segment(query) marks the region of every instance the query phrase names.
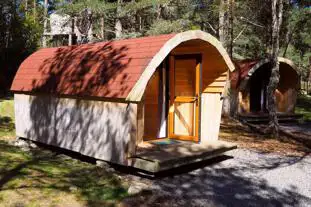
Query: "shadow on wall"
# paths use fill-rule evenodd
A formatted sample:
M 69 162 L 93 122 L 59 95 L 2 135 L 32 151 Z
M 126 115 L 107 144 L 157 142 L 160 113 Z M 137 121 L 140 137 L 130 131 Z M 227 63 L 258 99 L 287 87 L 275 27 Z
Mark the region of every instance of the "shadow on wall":
M 103 97 L 108 94 L 113 93 L 122 93 L 128 89 L 125 83 L 127 80 L 127 74 L 123 74 L 120 80 L 120 75 L 132 59 L 126 57 L 127 47 L 116 48 L 109 42 L 96 48 L 83 45 L 79 46 L 59 48 L 53 57 L 47 59 L 40 67 L 40 72 L 43 79 L 39 80 L 33 81 L 34 92 L 35 96 L 31 96 L 29 102 L 30 106 L 25 113 L 29 112 L 30 120 L 25 120 L 27 126 L 24 133 L 26 137 L 37 141 L 79 152 L 86 155 L 98 158 L 103 158 L 117 162 L 124 162 L 124 157 L 119 153 L 128 148 L 129 137 L 132 125 L 130 117 L 133 113 L 132 107 L 124 103 L 109 103 L 97 100 L 84 99 L 96 95 Z M 102 86 L 117 78 L 121 86 L 120 91 L 114 91 L 108 87 L 103 88 Z M 49 94 L 68 94 L 67 98 L 58 98 L 61 96 Z M 76 96 L 68 96 L 73 93 Z
M 298 192 L 297 186 L 292 186 L 288 189 L 280 190 L 282 189 L 271 185 L 267 180 L 260 176 L 260 173 L 268 173 L 268 170 L 275 170 L 302 162 L 304 158 L 292 157 L 284 157 L 286 158 L 277 157 L 269 159 L 261 159 L 256 163 L 250 163 L 247 161 L 243 163 L 232 162 L 232 165 L 225 165 L 219 161 L 229 162 L 232 157 L 224 156 L 212 160 L 203 162 L 177 169 L 171 172 L 162 173 L 159 177 L 154 180 L 152 191 L 146 191 L 135 197 L 125 199 L 124 202 L 130 206 L 225 206 L 303 206 L 311 202 L 311 198 L 303 195 Z M 213 166 L 211 166 L 216 163 L 220 163 Z
M 63 94 L 85 96 L 89 97 L 98 95 L 104 97 L 113 92 L 113 87 L 107 87 L 103 88 L 103 86 L 111 81 L 117 81 L 114 79 L 118 78 L 118 82 L 122 86 L 121 89 L 111 96 L 117 96 L 127 90 L 125 82 L 129 76 L 124 73 L 122 77 L 118 77 L 131 61 L 132 59 L 127 56 L 128 47 L 118 47 L 113 45 L 112 42 L 102 44 L 86 45 L 58 48 L 53 57 L 46 59 L 39 69 L 42 79 L 34 80 L 32 84 L 35 92 L 46 92 L 65 95 Z

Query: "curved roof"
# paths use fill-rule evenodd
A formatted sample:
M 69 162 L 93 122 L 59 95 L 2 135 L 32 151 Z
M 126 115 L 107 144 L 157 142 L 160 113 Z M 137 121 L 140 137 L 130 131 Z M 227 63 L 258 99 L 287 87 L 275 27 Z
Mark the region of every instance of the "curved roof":
M 230 71 L 234 71 L 234 66 L 225 50 L 217 39 L 207 33 L 200 31 L 189 31 L 181 33 L 122 40 L 96 43 L 76 46 L 52 48 L 44 48 L 34 53 L 25 60 L 21 65 L 14 79 L 11 89 L 14 92 L 31 92 L 68 95 L 97 97 L 120 98 L 130 101 L 140 101 L 146 86 L 153 73 L 165 58 L 175 47 L 184 42 L 195 39 L 200 39 L 206 41 L 217 49 L 223 58 Z
M 270 58 L 266 58 L 264 59 L 251 60 L 249 59 L 238 61 L 234 61 L 234 63 L 239 70 L 237 70 L 230 74 L 231 86 L 235 88 L 237 88 L 239 84 L 242 80 L 244 82 L 248 80 L 255 72 L 256 71 L 264 65 L 270 62 Z M 292 61 L 286 58 L 280 57 L 278 57 L 279 64 L 280 63 L 282 63 L 287 65 L 295 71 L 298 76 L 299 74 L 298 69 Z

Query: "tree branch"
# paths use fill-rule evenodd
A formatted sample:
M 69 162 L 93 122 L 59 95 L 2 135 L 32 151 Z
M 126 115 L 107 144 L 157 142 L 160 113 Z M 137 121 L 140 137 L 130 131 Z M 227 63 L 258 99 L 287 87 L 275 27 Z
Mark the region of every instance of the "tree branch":
M 246 24 L 237 36 L 238 37 L 234 38 L 233 42 L 237 42 L 236 41 L 242 34 L 246 28 L 247 27 Z
M 251 25 L 259 27 L 264 28 L 264 26 L 256 23 L 249 20 L 244 17 L 241 16 L 239 19 L 240 20 L 247 23 L 251 24 Z

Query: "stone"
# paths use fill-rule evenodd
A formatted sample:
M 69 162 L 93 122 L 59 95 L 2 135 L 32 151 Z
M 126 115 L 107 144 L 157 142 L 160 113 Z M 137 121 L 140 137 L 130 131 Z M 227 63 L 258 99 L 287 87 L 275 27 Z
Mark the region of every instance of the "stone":
M 132 195 L 138 194 L 144 191 L 149 189 L 149 186 L 148 185 L 143 183 L 136 182 L 132 184 L 131 184 L 128 190 L 128 194 L 131 195 Z
M 33 149 L 37 148 L 37 145 L 31 141 L 29 140 L 27 140 L 17 137 L 15 143 L 14 141 L 14 146 L 16 146 L 23 150 L 24 151 L 31 151 L 29 150 Z
M 115 169 L 107 162 L 100 160 L 96 160 L 96 166 L 97 166 L 104 169 L 108 172 L 112 172 L 111 173 L 115 172 Z

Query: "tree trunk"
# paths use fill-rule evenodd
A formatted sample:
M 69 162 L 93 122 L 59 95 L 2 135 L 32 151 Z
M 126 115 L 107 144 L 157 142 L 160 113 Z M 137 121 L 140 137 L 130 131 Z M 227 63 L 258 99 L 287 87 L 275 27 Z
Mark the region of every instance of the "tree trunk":
M 74 18 L 70 17 L 71 25 L 70 23 L 71 29 L 68 39 L 68 45 L 71 46 L 73 45 L 73 36 L 75 31 L 74 27 L 75 25 Z
M 101 33 L 101 37 L 104 41 L 105 37 L 105 17 L 103 17 L 105 16 L 101 17 L 100 21 Z
M 88 15 L 87 15 L 89 27 L 87 32 L 87 36 L 88 42 L 93 42 L 93 17 L 92 15 L 93 13 L 91 9 L 88 9 L 87 12 Z
M 234 0 L 221 0 L 220 4 L 219 19 L 219 39 L 222 44 L 227 51 L 230 57 L 232 58 L 233 50 L 233 20 Z
M 115 24 L 115 33 L 116 39 L 120 39 L 122 35 L 122 25 L 119 13 L 121 12 L 121 5 L 123 1 L 122 0 L 118 0 L 117 5 L 118 3 L 117 8 L 117 16 Z
M 78 17 L 74 17 L 74 29 L 75 33 L 77 36 L 77 44 L 81 44 L 82 42 L 82 34 L 79 29 L 78 26 Z
M 272 0 L 272 39 L 271 44 L 272 48 L 271 57 L 270 56 L 272 68 L 270 79 L 269 82 L 267 89 L 267 97 L 269 116 L 269 122 L 268 131 L 272 131 L 273 135 L 278 138 L 279 132 L 279 125 L 277 116 L 276 105 L 276 101 L 275 92 L 277 88 L 280 79 L 279 68 L 278 56 L 279 52 L 279 35 L 280 27 L 282 22 L 283 2 L 283 0 Z
M 293 34 L 292 30 L 289 23 L 288 24 L 287 28 L 286 39 L 285 48 L 283 53 L 283 57 L 286 57 L 287 50 L 292 38 Z M 296 28 L 292 29 L 295 30 L 295 29 Z
M 36 4 L 37 4 L 36 0 L 34 0 L 33 3 L 33 17 L 36 22 Z
M 224 47 L 227 51 L 230 57 L 232 58 L 233 50 L 233 14 L 234 0 L 221 0 L 220 2 L 219 19 L 219 38 Z M 228 73 L 225 90 L 225 96 L 223 102 L 223 114 L 229 116 L 234 116 L 236 112 L 236 105 L 237 93 L 236 93 L 231 90 L 229 76 L 229 71 Z
M 27 17 L 28 11 L 28 0 L 25 0 L 25 13 Z
M 44 0 L 44 17 L 43 32 L 43 36 L 42 45 L 43 47 L 47 47 L 47 31 L 48 15 L 48 0 Z

